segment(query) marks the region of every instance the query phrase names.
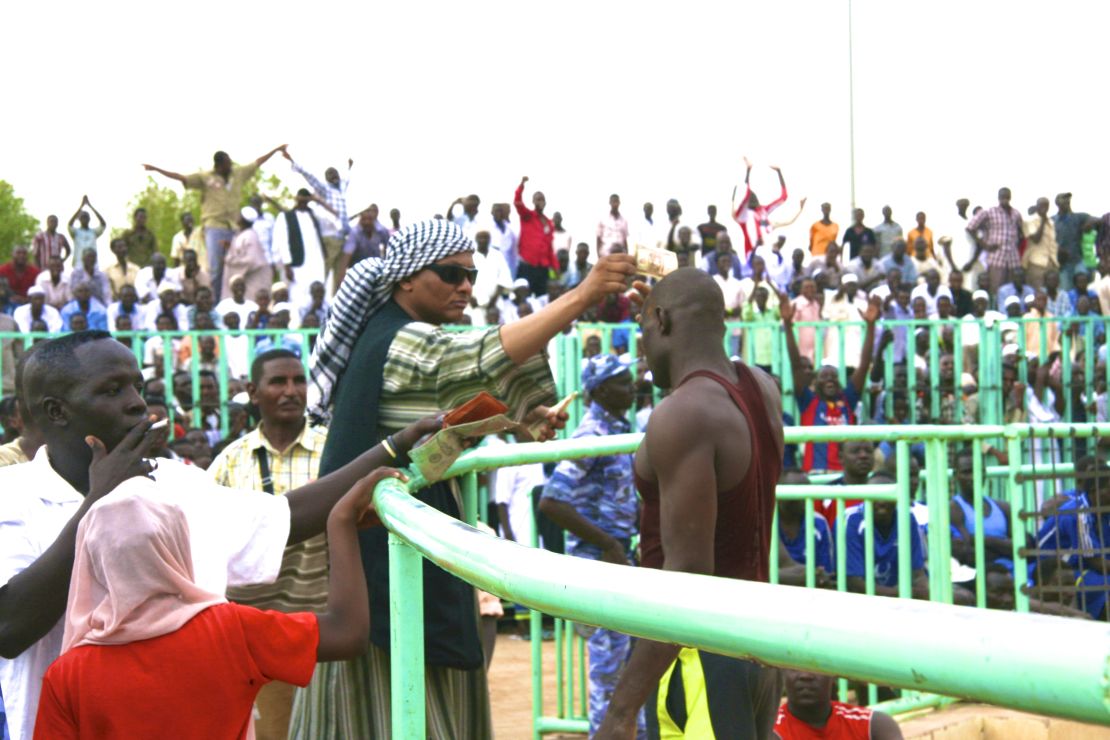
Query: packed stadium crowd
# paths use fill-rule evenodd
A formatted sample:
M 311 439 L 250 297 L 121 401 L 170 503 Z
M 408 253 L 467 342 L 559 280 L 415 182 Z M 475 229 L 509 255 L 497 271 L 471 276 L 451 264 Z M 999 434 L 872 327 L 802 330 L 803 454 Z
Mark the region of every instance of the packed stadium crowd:
M 45 466 L 42 382 L 84 346 L 110 336 L 139 362 L 135 388 L 152 422 L 169 421 L 164 431 L 150 433 L 144 452 L 226 487 L 287 494 L 340 474 L 355 452 L 321 465 L 344 404 L 362 403 L 330 363 L 377 357 L 380 393 L 408 393 L 405 412 L 379 412 L 378 427 L 401 430 L 380 441 L 395 460 L 419 438 L 419 417 L 441 411 L 442 389 L 405 388 L 416 376 L 388 363 L 384 349 L 345 337 L 337 306 L 366 306 L 372 321 L 386 321 L 377 293 L 355 287 L 408 258 L 407 249 L 460 235 L 473 249 L 473 266 L 451 263 L 449 250 L 421 265 L 464 298 L 447 323 L 518 330 L 501 336 L 504 351 L 521 370 L 500 388 L 515 401 L 541 397 L 528 376 L 548 369 L 525 358 L 554 352 L 554 337 L 584 325 L 579 382 L 587 398 L 575 437 L 645 430 L 658 400 L 639 336 L 637 289 L 601 290 L 612 257 L 648 247 L 676 252 L 678 264 L 704 272 L 702 287 L 716 285 L 728 321 L 743 322 L 723 335 L 728 351 L 790 384 L 795 402 L 778 422 L 806 426 L 980 422 L 980 344 L 994 325 L 1002 338 L 999 418 L 1007 422 L 1108 421 L 1105 332 L 1100 317 L 1110 315 L 1110 216 L 1073 212 L 1070 193 L 1026 199 L 1028 209 L 1013 206 L 1009 189 L 999 189 L 997 203 L 976 205 L 963 198 L 936 220 L 919 211 L 905 229 L 888 206 L 874 222 L 859 208 L 842 228 L 828 202 L 797 246 L 782 234 L 804 213 L 804 197 L 790 219 L 772 217 L 789 199 L 785 177 L 776 167 L 781 192 L 766 204 L 748 187 L 751 163 L 724 220 L 712 204 L 700 224 L 673 198 L 659 215 L 651 202 L 627 215 L 617 193 L 600 207 L 596 225 L 573 234 L 526 176 L 485 212 L 478 194 L 457 198 L 432 219 L 406 223 L 399 211 L 347 203 L 349 166 L 312 173 L 282 145 L 244 166 L 217 151 L 211 170 L 186 175 L 146 164 L 147 169 L 201 193 L 200 214 L 181 213 L 181 229 L 168 245 L 158 243 L 141 208 L 110 246 L 115 262 L 99 264 L 97 246 L 108 225 L 86 195 L 62 231 L 56 215 L 0 269 L 1 465 Z M 502 537 L 519 541 L 536 526 L 549 550 L 621 564 L 636 563 L 642 510 L 630 455 L 503 468 L 488 476 L 489 521 Z M 352 653 L 339 647 L 301 662 L 274 652 L 267 659 L 287 663 L 257 697 L 257 737 L 366 737 L 354 718 L 371 713 L 376 734 L 389 735 L 379 684 L 390 674 L 377 646 L 389 622 L 374 615 L 365 673 L 324 661 Z M 428 643 L 429 683 L 429 732 L 461 737 L 487 737 L 489 720 L 484 676 L 472 669 L 493 659 L 493 634 L 513 607 L 481 593 L 477 620 L 444 612 L 427 617 L 444 641 Z M 321 528 L 304 526 L 284 551 L 275 583 L 251 587 L 249 574 L 233 580 L 227 595 L 236 603 L 290 613 L 337 609 L 335 563 L 343 558 Z M 1086 475 L 1074 491 L 1040 491 L 1040 551 L 1101 550 L 1108 520 L 1099 510 L 1106 467 L 1097 457 L 1098 441 L 1049 442 L 1042 459 L 1062 461 L 1065 451 Z M 891 483 L 898 468 L 892 443 L 829 442 L 784 447 L 782 483 L 808 483 L 810 474 L 835 472 L 841 484 Z M 1101 556 L 1044 559 L 1028 577 L 1059 584 L 1082 582 L 1092 589 L 1035 599 L 1034 609 L 1081 618 L 1106 619 L 1107 567 Z M 847 517 L 848 588 L 864 591 L 863 507 L 827 501 L 816 505 L 818 585 L 833 584 L 835 519 Z M 601 629 L 588 631 L 591 731 L 600 731 L 633 643 L 627 636 Z M 988 604 L 1012 609 L 1015 577 L 1010 510 L 1005 502 L 985 495 L 981 514 L 989 559 Z M 952 553 L 965 569 L 976 568 L 973 449 L 953 450 Z M 885 718 L 844 706 L 810 708 L 805 676 L 789 673 L 778 724 L 783 735 L 808 712 L 874 724 L 875 733 L 892 732 Z M 892 504 L 874 505 L 875 592 L 898 595 L 898 518 Z M 0 665 L 12 737 L 30 737 L 39 690 L 25 689 L 13 707 L 11 691 L 51 662 L 45 652 L 30 659 L 38 667 Z M 806 547 L 800 502 L 779 504 L 780 581 L 804 584 Z M 279 153 L 305 182 L 291 203 L 241 193 L 244 182 Z M 433 356 L 413 338 L 411 364 L 445 374 L 475 360 L 508 362 L 475 341 L 460 340 Z M 913 513 L 912 594 L 928 599 L 924 522 Z M 39 719 L 59 728 L 65 678 L 58 669 Z M 975 604 L 974 586 L 965 579 L 953 589 L 957 603 Z M 1007 464 L 1006 450 L 983 444 L 984 459 Z M 430 586 L 462 601 L 455 578 Z M 390 354 L 408 335 L 389 325 Z M 367 573 L 373 615 L 375 589 L 387 576 Z M 915 487 L 924 452 L 915 446 L 911 468 Z M 337 417 L 317 413 L 333 393 Z M 324 367 L 321 381 L 305 371 L 310 359 Z M 0 571 L 0 581 L 12 580 L 25 564 Z M 142 510 L 115 515 L 148 520 L 156 515 Z M 594 323 L 624 325 L 603 336 Z M 538 334 L 543 315 L 561 318 Z M 452 399 L 481 388 L 463 383 Z M 449 493 L 436 506 L 450 511 Z

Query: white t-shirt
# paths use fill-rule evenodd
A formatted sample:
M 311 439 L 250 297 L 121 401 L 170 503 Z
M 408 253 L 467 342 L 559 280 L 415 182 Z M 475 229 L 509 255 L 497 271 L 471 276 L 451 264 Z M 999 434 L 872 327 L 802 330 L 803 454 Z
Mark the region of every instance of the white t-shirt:
M 208 592 L 223 594 L 229 586 L 273 582 L 277 577 L 290 528 L 289 507 L 285 497 L 227 488 L 213 484 L 202 469 L 162 458 L 154 475 L 168 499 L 182 508 L 190 526 L 195 582 Z M 30 463 L 0 468 L 0 585 L 4 585 L 43 555 L 79 508 L 84 498 L 50 467 L 46 447 L 42 447 Z M 0 681 L 9 732 L 13 740 L 31 740 L 41 687 L 46 668 L 60 655 L 64 620 L 58 620 L 49 633 L 13 660 L 0 658 Z
M 531 546 L 530 535 L 535 526 L 532 505 L 527 493 L 537 486 L 543 486 L 546 482 L 542 463 L 501 468 L 491 475 L 491 485 L 494 504 L 507 504 L 510 524 L 517 542 L 525 546 Z M 505 444 L 500 439 L 492 444 Z M 499 531 L 502 537 L 506 536 L 505 532 Z

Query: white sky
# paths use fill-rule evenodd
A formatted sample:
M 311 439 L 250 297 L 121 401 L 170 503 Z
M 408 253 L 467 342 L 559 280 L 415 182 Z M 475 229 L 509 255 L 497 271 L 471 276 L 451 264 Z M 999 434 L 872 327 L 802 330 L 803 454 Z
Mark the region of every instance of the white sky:
M 768 164 L 783 165 L 792 198 L 779 214 L 794 211 L 797 196 L 810 197 L 788 245 L 798 245 L 823 200 L 832 201 L 834 220 L 849 223 L 847 0 L 674 2 L 316 2 L 66 3 L 39 1 L 6 4 L 0 37 L 7 101 L 0 125 L 0 171 L 36 215 L 69 217 L 86 191 L 113 225 L 122 225 L 129 197 L 144 186 L 143 161 L 185 173 L 210 165 L 212 151 L 224 148 L 242 163 L 281 143 L 313 170 L 354 158 L 351 204 L 401 208 L 405 222 L 444 211 L 453 197 L 476 191 L 484 202 L 509 201 L 520 176 L 527 173 L 577 237 L 591 234 L 611 192 L 621 193 L 626 216 L 639 216 L 641 202 L 679 197 L 693 223 L 704 220 L 705 204 L 718 203 L 722 219 L 745 152 L 760 166 L 752 179 L 765 202 L 778 194 Z M 999 185 L 1009 185 L 1022 210 L 1038 196 L 1072 189 L 1076 210 L 1110 211 L 1103 124 L 1106 63 L 1099 57 L 1110 15 L 1108 2 L 855 1 L 857 198 L 873 224 L 888 201 L 907 230 L 917 209 L 927 210 L 935 227 L 948 218 L 959 195 L 990 206 Z M 302 184 L 278 155 L 267 168 L 295 188 Z

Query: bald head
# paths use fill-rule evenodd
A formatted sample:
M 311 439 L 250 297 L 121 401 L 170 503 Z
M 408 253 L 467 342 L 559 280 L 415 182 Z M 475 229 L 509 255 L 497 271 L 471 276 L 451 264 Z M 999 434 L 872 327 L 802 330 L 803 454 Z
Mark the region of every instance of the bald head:
M 648 306 L 662 308 L 673 314 L 677 320 L 684 321 L 689 317 L 699 321 L 709 320 L 709 327 L 715 321 L 722 322 L 725 313 L 723 295 L 712 277 L 705 271 L 694 268 L 683 268 L 670 273 L 655 286 L 648 301 Z
M 672 358 L 681 357 L 723 355 L 724 317 L 725 313 L 723 296 L 715 281 L 708 273 L 696 268 L 682 268 L 669 274 L 656 285 L 646 301 L 641 314 L 641 323 L 645 356 L 652 371 L 655 384 L 665 388 L 671 387 L 672 374 L 671 370 Z

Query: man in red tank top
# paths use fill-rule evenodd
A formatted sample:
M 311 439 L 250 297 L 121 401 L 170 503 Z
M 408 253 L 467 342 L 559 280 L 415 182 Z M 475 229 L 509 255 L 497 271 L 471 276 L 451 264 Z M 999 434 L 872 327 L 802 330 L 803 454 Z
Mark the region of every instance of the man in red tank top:
M 763 371 L 730 361 L 723 349 L 724 307 L 722 294 L 706 272 L 688 267 L 671 273 L 652 289 L 636 284 L 644 300 L 640 318 L 644 351 L 656 385 L 672 391 L 653 412 L 633 468 L 643 503 L 641 526 L 642 564 L 647 567 L 760 581 L 768 579 L 769 547 L 775 488 L 781 469 L 783 440 L 781 400 L 774 380 Z M 597 738 L 633 738 L 637 712 L 645 703 L 649 737 L 693 737 L 714 740 L 770 737 L 782 691 L 777 670 L 746 661 L 640 639 L 626 665 Z
M 778 740 L 902 740 L 903 734 L 893 718 L 882 712 L 831 700 L 834 677 L 792 670 L 784 670 L 787 701 L 780 707 L 774 730 Z

